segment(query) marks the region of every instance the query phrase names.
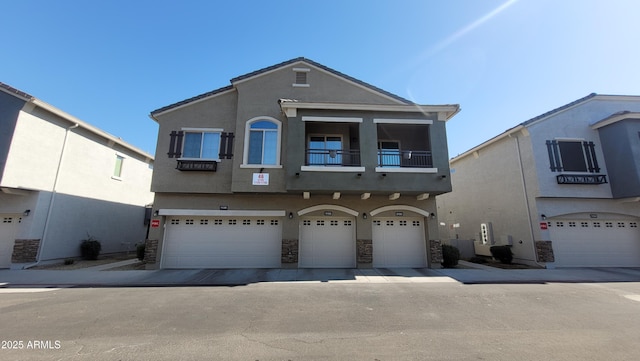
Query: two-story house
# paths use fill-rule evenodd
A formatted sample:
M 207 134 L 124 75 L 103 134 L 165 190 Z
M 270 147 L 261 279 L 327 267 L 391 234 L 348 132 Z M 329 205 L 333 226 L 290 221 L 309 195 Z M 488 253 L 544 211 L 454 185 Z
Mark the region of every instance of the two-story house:
M 29 266 L 40 262 L 79 256 L 81 241 L 91 236 L 101 242 L 103 254 L 133 250 L 136 243 L 144 242 L 147 230 L 145 223 L 146 206 L 154 200 L 150 188 L 153 160 L 152 156 L 85 122 L 24 92 L 0 82 L 0 268 Z
M 419 105 L 305 58 L 297 58 L 232 79 L 230 85 L 153 111 L 150 116 L 160 124 L 152 186 L 155 195 L 153 220 L 147 247 L 147 259 L 159 268 L 267 268 L 290 267 L 310 268 L 393 267 L 426 267 L 440 258 L 435 196 L 451 190 L 445 123 L 459 111 L 459 105 Z
M 448 232 L 450 238 L 475 239 L 476 254 L 490 255 L 489 246 L 496 244 L 510 244 L 516 261 L 550 267 L 581 266 L 640 266 L 640 202 L 640 97 L 592 94 L 524 122 L 450 160 L 453 192 L 438 197 L 442 236 Z

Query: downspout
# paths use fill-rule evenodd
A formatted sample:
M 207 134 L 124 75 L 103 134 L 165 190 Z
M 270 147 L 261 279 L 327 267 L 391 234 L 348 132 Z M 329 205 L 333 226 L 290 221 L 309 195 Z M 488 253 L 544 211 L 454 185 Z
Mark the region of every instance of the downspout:
M 513 136 L 510 134 L 509 136 L 515 138 L 516 149 L 517 153 L 522 186 L 527 214 L 529 227 L 532 243 L 533 253 L 534 257 L 533 262 L 542 268 L 546 268 L 546 266 L 538 263 L 536 255 L 535 242 L 535 235 L 532 223 L 530 205 L 526 185 L 526 181 L 522 163 L 521 155 L 521 151 L 518 136 Z
M 66 148 L 68 137 L 69 131 L 76 128 L 80 125 L 77 123 L 67 128 L 66 128 L 61 151 L 54 180 L 51 198 L 49 204 L 48 208 L 41 240 L 38 254 L 37 259 L 35 263 L 24 266 L 23 269 L 30 268 L 36 266 L 41 263 L 41 255 L 44 248 L 45 242 L 47 239 L 47 235 L 49 227 L 54 204 L 57 192 L 57 188 L 64 155 Z

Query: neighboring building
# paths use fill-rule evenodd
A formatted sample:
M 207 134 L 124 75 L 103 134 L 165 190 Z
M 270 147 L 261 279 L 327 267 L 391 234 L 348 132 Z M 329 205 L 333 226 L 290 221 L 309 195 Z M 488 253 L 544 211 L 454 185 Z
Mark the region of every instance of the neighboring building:
M 102 243 L 102 253 L 133 250 L 135 243 L 144 241 L 146 236 L 145 207 L 153 201 L 153 195 L 150 191 L 153 157 L 110 135 L 44 102 L 0 82 L 0 268 L 27 266 L 36 262 L 79 256 L 80 241 L 92 236 Z
M 147 247 L 148 260 L 160 268 L 386 267 L 424 267 L 440 260 L 435 196 L 451 190 L 449 172 L 445 122 L 459 111 L 458 105 L 419 105 L 304 58 L 296 58 L 231 80 L 231 85 L 153 111 L 150 116 L 160 124 L 152 186 L 155 214 Z
M 488 255 L 491 244 L 511 244 L 516 262 L 544 265 L 548 267 L 575 266 L 640 266 L 640 202 L 640 96 L 590 95 L 527 121 L 450 160 L 453 191 L 437 198 L 443 238 L 448 231 L 450 238 L 476 239 L 476 253 Z

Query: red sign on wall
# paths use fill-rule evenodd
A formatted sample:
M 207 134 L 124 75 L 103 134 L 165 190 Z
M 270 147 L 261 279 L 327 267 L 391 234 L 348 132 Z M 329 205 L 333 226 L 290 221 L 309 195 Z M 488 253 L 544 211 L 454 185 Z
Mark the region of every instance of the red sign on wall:
M 156 219 L 152 219 L 154 220 L 151 220 L 151 227 L 154 228 L 158 228 L 160 225 L 160 220 Z
M 540 229 L 542 230 L 546 230 L 548 229 L 548 225 L 547 222 L 540 222 Z

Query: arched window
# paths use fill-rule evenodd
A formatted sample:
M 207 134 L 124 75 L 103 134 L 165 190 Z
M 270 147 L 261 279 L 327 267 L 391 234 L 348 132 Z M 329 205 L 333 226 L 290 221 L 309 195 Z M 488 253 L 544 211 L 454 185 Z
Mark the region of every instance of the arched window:
M 246 165 L 268 165 L 276 166 L 280 164 L 280 122 L 271 118 L 254 118 L 247 123 L 247 132 L 245 135 L 245 156 L 244 160 Z

